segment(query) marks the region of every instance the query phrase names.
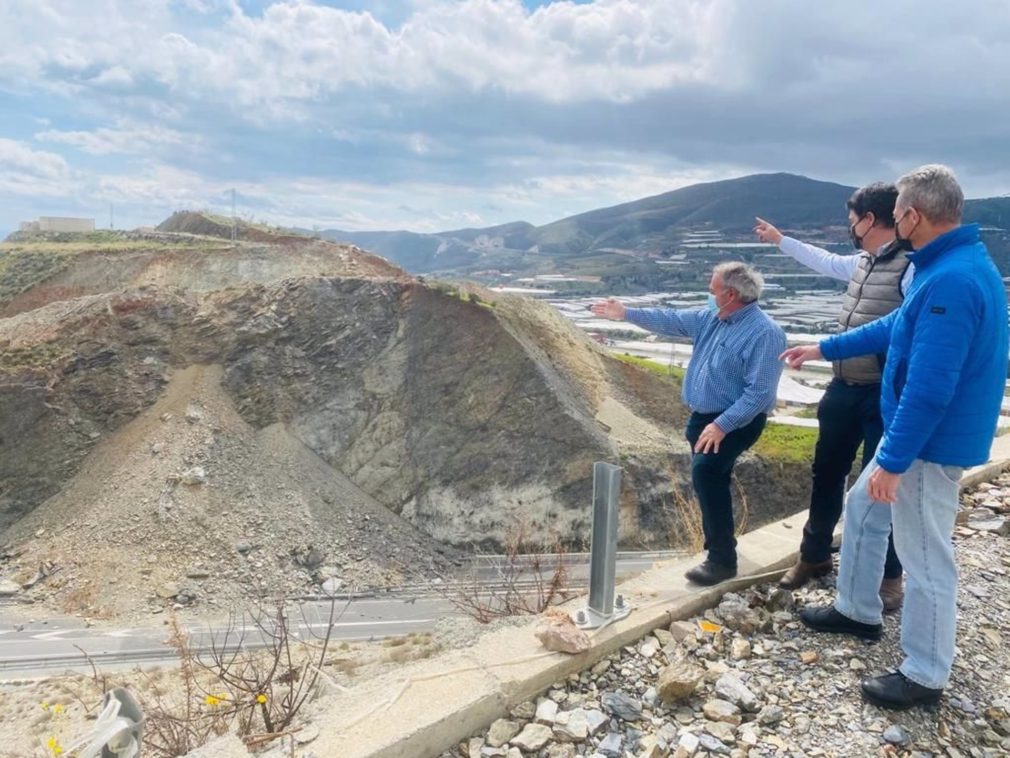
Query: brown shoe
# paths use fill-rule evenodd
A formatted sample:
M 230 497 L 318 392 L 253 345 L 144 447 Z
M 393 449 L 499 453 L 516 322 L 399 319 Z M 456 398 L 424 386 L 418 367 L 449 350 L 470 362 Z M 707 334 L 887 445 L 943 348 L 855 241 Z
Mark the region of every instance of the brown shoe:
M 778 584 L 782 589 L 794 590 L 804 586 L 810 579 L 823 576 L 830 573 L 833 569 L 833 564 L 831 560 L 817 563 L 806 562 L 801 559 L 783 575 Z
M 888 613 L 896 611 L 902 607 L 904 594 L 902 577 L 898 577 L 893 579 L 883 578 L 880 588 L 879 594 L 883 604 L 883 610 Z

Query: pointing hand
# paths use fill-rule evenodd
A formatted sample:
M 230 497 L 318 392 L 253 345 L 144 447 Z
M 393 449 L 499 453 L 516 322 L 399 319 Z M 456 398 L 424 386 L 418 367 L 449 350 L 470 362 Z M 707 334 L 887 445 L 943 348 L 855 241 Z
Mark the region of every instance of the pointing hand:
M 757 222 L 754 231 L 761 241 L 777 245 L 779 245 L 784 236 L 775 226 L 759 217 L 755 217 Z
M 594 315 L 612 320 L 624 320 L 626 313 L 626 307 L 613 297 L 606 300 L 592 305 L 591 309 Z
M 824 359 L 818 345 L 806 345 L 793 347 L 786 350 L 779 356 L 779 360 L 784 360 L 789 367 L 795 369 L 799 369 L 807 360 L 819 360 Z

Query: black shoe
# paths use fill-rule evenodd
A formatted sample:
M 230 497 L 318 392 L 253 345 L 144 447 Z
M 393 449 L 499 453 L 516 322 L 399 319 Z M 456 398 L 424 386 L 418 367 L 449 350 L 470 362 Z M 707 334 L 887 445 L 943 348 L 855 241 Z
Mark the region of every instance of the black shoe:
M 807 627 L 820 632 L 850 634 L 860 638 L 875 641 L 880 639 L 882 635 L 882 624 L 866 624 L 851 619 L 839 612 L 832 606 L 824 606 L 814 607 L 802 608 L 799 615 L 801 620 Z
M 943 693 L 943 689 L 934 689 L 922 686 L 912 681 L 900 672 L 900 670 L 893 673 L 863 680 L 861 687 L 864 698 L 871 703 L 880 707 L 898 710 L 904 710 L 921 705 L 934 705 L 939 702 Z
M 715 585 L 732 578 L 737 575 L 737 568 L 715 563 L 709 560 L 707 560 L 700 565 L 686 572 L 685 577 L 690 581 L 700 585 L 707 586 Z

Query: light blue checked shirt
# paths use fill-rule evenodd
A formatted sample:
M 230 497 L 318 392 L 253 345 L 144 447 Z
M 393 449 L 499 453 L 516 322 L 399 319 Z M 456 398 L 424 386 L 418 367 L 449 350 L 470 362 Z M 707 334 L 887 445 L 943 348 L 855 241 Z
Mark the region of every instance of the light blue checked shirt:
M 627 309 L 626 320 L 648 330 L 664 336 L 691 338 L 694 347 L 683 384 L 682 395 L 684 403 L 697 413 L 721 413 L 714 421 L 726 433 L 747 426 L 758 414 L 770 412 L 775 406 L 778 383 L 784 365 L 777 357 L 786 349 L 785 333 L 753 302 L 723 320 L 707 308 L 671 309 L 665 308 Z

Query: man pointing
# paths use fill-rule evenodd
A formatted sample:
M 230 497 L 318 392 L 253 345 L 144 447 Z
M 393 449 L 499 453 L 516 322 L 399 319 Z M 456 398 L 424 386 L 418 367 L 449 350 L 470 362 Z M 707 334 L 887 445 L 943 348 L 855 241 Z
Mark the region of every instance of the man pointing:
M 707 561 L 687 572 L 686 577 L 697 584 L 713 585 L 737 575 L 737 556 L 730 482 L 735 460 L 760 438 L 768 412 L 774 408 L 778 382 L 783 367 L 778 357 L 786 345 L 784 332 L 757 305 L 764 281 L 758 272 L 740 261 L 716 265 L 710 281 L 708 308 L 681 308 L 629 309 L 613 298 L 591 306 L 595 315 L 617 320 L 626 320 L 651 331 L 671 337 L 690 337 L 695 347 L 683 382 L 682 398 L 692 411 L 685 434 L 692 448 L 692 483 L 701 511 Z
M 789 349 L 781 355 L 794 368 L 811 359 L 835 360 L 886 352 L 880 399 L 885 432 L 873 462 L 865 468 L 847 498 L 836 602 L 831 606 L 805 608 L 799 615 L 804 624 L 817 631 L 848 634 L 876 640 L 882 635 L 880 585 L 888 534 L 893 520 L 894 545 L 907 575 L 907 587 L 900 638 L 905 658 L 897 671 L 862 682 L 864 697 L 876 705 L 899 709 L 938 702 L 949 679 L 955 648 L 957 574 L 951 539 L 958 505 L 958 481 L 964 468 L 987 460 L 1007 378 L 1008 350 L 1007 303 L 1003 283 L 980 238 L 977 224 L 961 225 L 964 197 L 953 173 L 946 166 L 922 166 L 897 181 L 899 193 L 894 211 L 896 244 L 913 252 L 909 257 L 916 267 L 916 277 L 901 307 L 881 319 L 813 345 Z

